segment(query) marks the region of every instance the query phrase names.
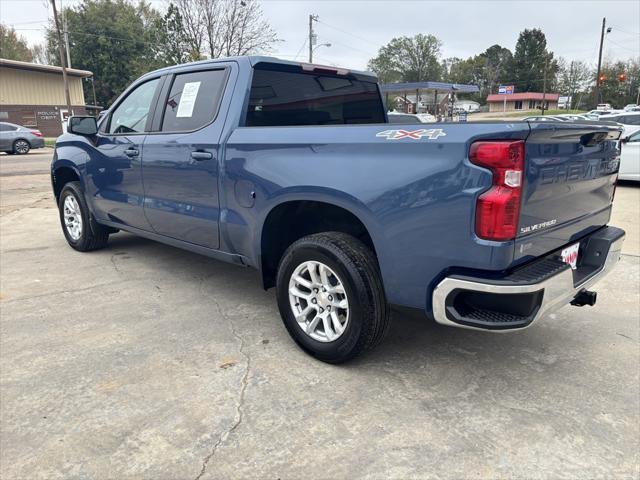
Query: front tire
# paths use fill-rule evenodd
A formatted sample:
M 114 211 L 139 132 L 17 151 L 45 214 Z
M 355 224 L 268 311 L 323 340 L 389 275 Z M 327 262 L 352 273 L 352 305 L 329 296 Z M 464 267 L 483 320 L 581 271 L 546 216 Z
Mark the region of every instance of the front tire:
M 21 155 L 26 154 L 30 151 L 31 146 L 28 141 L 27 141 L 23 139 L 19 139 L 13 142 L 13 153 Z
M 59 215 L 62 229 L 66 239 L 70 246 L 76 250 L 83 252 L 95 250 L 103 248 L 107 245 L 109 234 L 109 230 L 93 221 L 89 210 L 85 200 L 83 192 L 79 182 L 73 181 L 64 185 L 59 197 Z
M 286 328 L 296 343 L 309 354 L 327 363 L 340 363 L 345 362 L 376 346 L 382 339 L 389 323 L 389 308 L 385 296 L 376 259 L 371 250 L 354 237 L 340 232 L 325 232 L 304 237 L 291 245 L 281 259 L 277 277 L 277 296 L 280 313 Z

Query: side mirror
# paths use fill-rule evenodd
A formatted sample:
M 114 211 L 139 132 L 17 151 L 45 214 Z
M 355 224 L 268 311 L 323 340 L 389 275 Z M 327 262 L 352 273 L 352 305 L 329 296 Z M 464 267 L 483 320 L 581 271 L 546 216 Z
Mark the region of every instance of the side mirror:
M 624 137 L 620 139 L 620 142 L 623 143 L 627 143 L 630 139 L 630 137 L 628 136 L 626 137 Z
M 93 136 L 97 134 L 98 130 L 97 122 L 95 117 L 91 116 L 73 116 L 68 119 L 68 123 L 67 132 L 83 136 Z

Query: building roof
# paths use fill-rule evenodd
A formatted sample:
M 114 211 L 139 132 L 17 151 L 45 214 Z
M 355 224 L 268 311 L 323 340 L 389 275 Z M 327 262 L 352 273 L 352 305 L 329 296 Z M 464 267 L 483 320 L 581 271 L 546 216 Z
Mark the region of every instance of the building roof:
M 384 93 L 399 93 L 410 92 L 415 93 L 416 90 L 427 90 L 444 91 L 448 92 L 452 90 L 458 93 L 474 93 L 479 92 L 479 87 L 475 85 L 471 85 L 450 83 L 426 81 L 427 82 L 418 82 L 400 83 L 384 84 L 380 85 L 381 91 Z
M 0 58 L 0 67 L 5 67 L 10 68 L 48 73 L 55 73 L 62 74 L 62 68 L 57 66 L 37 64 L 28 62 L 4 59 Z M 70 75 L 80 77 L 90 77 L 94 74 L 90 71 L 75 69 L 71 68 L 67 68 L 67 74 Z
M 520 92 L 522 93 L 504 94 L 490 94 L 487 98 L 487 102 L 504 102 L 505 96 L 507 101 L 536 100 L 543 100 L 543 96 L 546 101 L 558 101 L 559 97 L 559 93 L 548 93 L 544 94 L 539 92 Z

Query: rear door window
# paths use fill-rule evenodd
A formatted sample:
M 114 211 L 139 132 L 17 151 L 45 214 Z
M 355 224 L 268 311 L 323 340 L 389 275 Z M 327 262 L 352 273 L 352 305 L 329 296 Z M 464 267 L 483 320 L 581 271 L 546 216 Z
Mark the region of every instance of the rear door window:
M 215 119 L 224 88 L 226 77 L 226 69 L 218 69 L 185 73 L 175 75 L 168 97 L 165 103 L 161 131 L 166 132 L 180 132 L 197 130 L 210 123 Z
M 364 80 L 352 75 L 345 76 L 330 73 L 306 72 L 300 71 L 298 66 L 288 67 L 267 65 L 254 67 L 252 84 L 245 126 L 289 126 L 312 125 L 367 124 L 385 122 L 384 108 L 375 81 Z

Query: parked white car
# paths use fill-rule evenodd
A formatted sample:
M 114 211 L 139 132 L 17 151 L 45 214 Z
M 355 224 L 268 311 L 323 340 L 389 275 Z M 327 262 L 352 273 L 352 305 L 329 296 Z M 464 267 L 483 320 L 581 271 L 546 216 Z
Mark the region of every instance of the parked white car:
M 426 123 L 432 123 L 436 122 L 436 117 L 428 113 L 419 113 L 415 115 L 420 119 L 421 122 Z
M 627 104 L 624 108 L 624 110 L 625 112 L 630 111 L 634 111 L 639 106 L 636 104 Z
M 630 136 L 624 138 L 621 142 L 621 156 L 618 179 L 622 180 L 640 182 L 640 130 Z
M 625 112 L 621 113 L 608 115 L 603 115 L 599 117 L 599 121 L 611 121 L 619 123 L 624 126 L 622 137 L 628 137 L 640 130 L 640 112 Z
M 413 114 L 397 112 L 388 112 L 388 122 L 398 124 L 402 123 L 403 124 L 413 124 L 424 123 L 417 114 Z

